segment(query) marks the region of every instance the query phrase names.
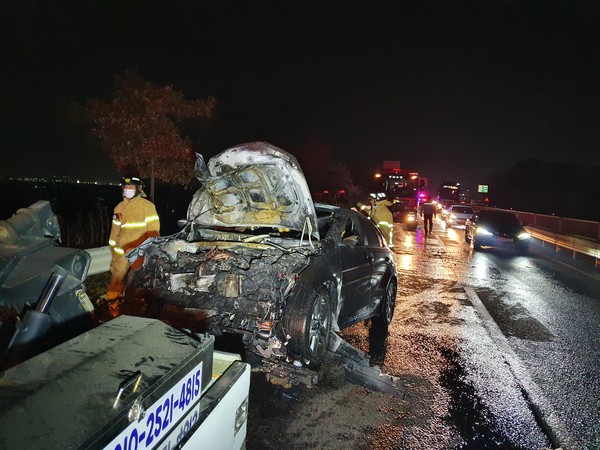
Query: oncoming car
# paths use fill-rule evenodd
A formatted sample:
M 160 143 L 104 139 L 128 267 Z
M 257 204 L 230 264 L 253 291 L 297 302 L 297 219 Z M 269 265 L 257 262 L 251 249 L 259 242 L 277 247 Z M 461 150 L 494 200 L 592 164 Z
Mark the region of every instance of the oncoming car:
M 521 223 L 514 214 L 508 211 L 498 210 L 484 210 L 478 211 L 471 218 L 467 220 L 465 228 L 465 241 L 470 244 L 477 250 L 484 246 L 512 249 L 521 254 L 527 254 L 530 242 L 530 236 Z
M 396 301 L 397 279 L 394 256 L 377 227 L 370 219 L 355 211 L 330 205 L 314 204 L 300 167 L 292 155 L 266 142 L 254 142 L 229 148 L 206 163 L 199 154 L 195 171 L 202 184 L 189 205 L 185 226 L 177 234 L 150 239 L 129 254 L 130 260 L 143 256 L 141 269 L 130 272 L 125 293 L 125 309 L 127 313 L 159 318 L 171 324 L 217 335 L 225 333 L 241 334 L 244 346 L 264 359 L 285 359 L 317 367 L 322 361 L 332 333 L 368 318 L 385 325 L 391 322 Z
M 448 209 L 445 218 L 446 227 L 450 228 L 454 226 L 464 226 L 466 222 L 475 212 L 471 206 L 457 204 L 459 205 L 451 205 Z

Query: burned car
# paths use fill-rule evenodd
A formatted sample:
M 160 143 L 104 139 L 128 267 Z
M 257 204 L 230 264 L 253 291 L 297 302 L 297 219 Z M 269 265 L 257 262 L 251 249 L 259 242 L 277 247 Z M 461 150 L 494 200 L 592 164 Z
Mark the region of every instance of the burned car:
M 254 142 L 229 148 L 206 163 L 199 154 L 196 164 L 197 177 L 202 184 L 189 205 L 186 222 L 181 231 L 173 235 L 150 239 L 129 254 L 130 261 L 143 257 L 143 265 L 129 275 L 125 292 L 125 309 L 126 313 L 158 318 L 174 325 L 218 335 L 225 333 L 241 334 L 245 347 L 262 358 L 300 362 L 315 367 L 322 361 L 332 333 L 369 318 L 386 326 L 392 320 L 397 292 L 397 278 L 394 256 L 374 223 L 355 211 L 334 206 L 314 204 L 299 164 L 292 155 L 266 142 Z

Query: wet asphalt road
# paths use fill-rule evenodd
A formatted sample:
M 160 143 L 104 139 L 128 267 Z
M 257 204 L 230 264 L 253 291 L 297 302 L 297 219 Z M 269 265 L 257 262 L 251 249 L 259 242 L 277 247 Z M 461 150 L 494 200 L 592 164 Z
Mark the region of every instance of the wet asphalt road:
M 533 244 L 531 255 L 525 257 L 489 250 L 474 252 L 464 242 L 464 230 L 446 230 L 436 223 L 433 236 L 424 237 L 421 228 L 410 234 L 397 225 L 395 240 L 399 285 L 396 311 L 392 325 L 384 332 L 361 322 L 341 334 L 346 341 L 371 355 L 371 364 L 380 366 L 385 373 L 398 377 L 410 397 L 372 391 L 348 382 L 338 365 L 325 366 L 318 385 L 309 389 L 299 386 L 288 388 L 267 383 L 262 373 L 253 373 L 246 448 L 449 449 L 480 449 L 600 448 L 600 372 L 598 368 L 600 324 L 600 277 L 594 266 L 568 267 L 571 261 Z

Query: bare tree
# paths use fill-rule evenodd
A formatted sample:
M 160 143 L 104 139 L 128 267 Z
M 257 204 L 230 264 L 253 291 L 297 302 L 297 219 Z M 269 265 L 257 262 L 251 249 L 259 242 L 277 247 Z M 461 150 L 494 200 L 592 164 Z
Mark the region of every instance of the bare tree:
M 315 192 L 319 192 L 325 189 L 337 191 L 338 189 L 342 189 L 353 196 L 359 194 L 360 188 L 355 184 L 350 170 L 346 164 L 340 162 L 338 157 L 336 157 L 333 147 L 325 143 L 320 138 L 312 136 L 305 146 L 299 150 L 301 155 L 299 160 L 308 182 L 310 188 Z
M 134 172 L 151 180 L 150 197 L 154 198 L 155 179 L 168 183 L 185 185 L 192 181 L 194 176 L 193 170 L 195 158 L 190 138 L 181 134 L 179 127 L 181 121 L 185 119 L 211 119 L 216 101 L 212 97 L 202 100 L 187 100 L 171 86 L 159 86 L 146 81 L 136 73 L 129 71 L 115 77 L 116 89 L 109 102 L 96 99 L 88 101 L 83 110 L 84 115 L 91 123 L 90 134 L 98 140 L 121 173 Z

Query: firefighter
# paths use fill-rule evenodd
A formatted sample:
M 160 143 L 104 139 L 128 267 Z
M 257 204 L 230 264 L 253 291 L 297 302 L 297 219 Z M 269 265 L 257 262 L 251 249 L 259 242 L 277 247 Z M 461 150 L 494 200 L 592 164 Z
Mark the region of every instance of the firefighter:
M 380 229 L 390 248 L 394 247 L 393 240 L 393 215 L 389 208 L 393 203 L 388 200 L 386 194 L 375 194 L 377 195 L 370 194 L 371 207 L 370 216 Z
M 153 203 L 145 198 L 146 196 L 143 190 L 143 183 L 140 178 L 133 176 L 123 178 L 121 183 L 123 200 L 115 206 L 109 242 L 112 254 L 112 259 L 110 267 L 111 279 L 106 296 L 109 306 L 109 311 L 112 317 L 119 316 L 119 307 L 124 288 L 126 276 L 130 268 L 129 262 L 125 259 L 125 254 L 151 237 L 159 236 L 160 226 L 159 218 Z

